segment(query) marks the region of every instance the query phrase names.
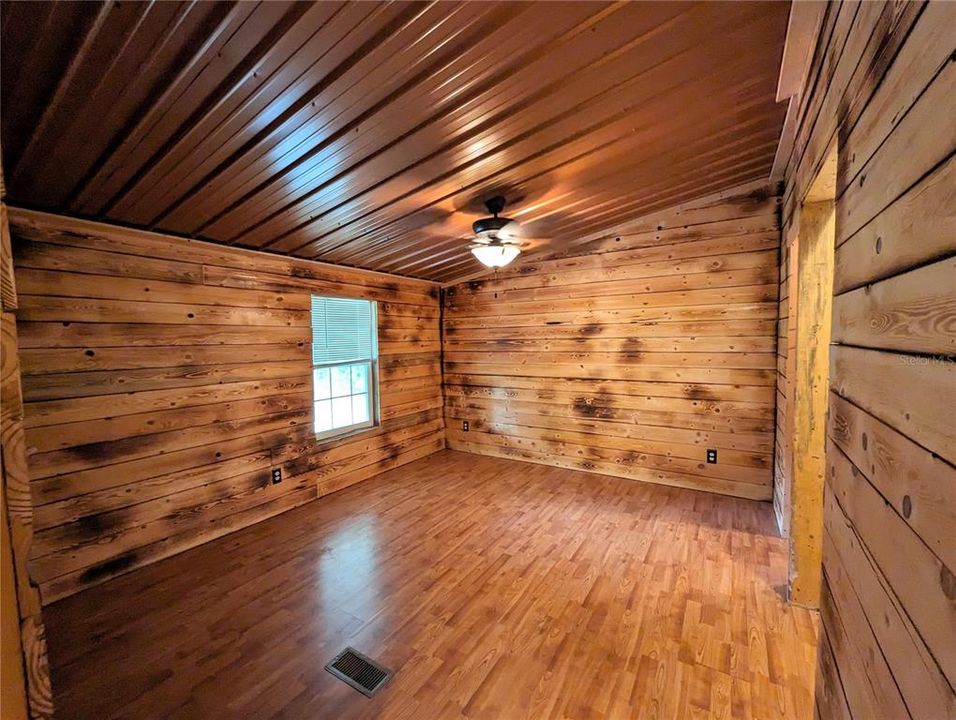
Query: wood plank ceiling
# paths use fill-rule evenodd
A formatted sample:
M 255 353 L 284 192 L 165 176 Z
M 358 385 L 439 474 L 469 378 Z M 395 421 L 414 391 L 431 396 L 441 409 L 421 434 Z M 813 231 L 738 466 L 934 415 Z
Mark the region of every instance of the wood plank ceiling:
M 513 202 L 507 214 L 522 221 L 530 246 L 559 252 L 562 241 L 599 234 L 632 217 L 768 175 L 786 108 L 774 99 L 789 3 L 334 3 L 230 2 L 2 3 L 2 144 L 10 201 L 16 204 L 280 253 L 448 282 L 480 268 L 467 250 L 471 222 L 480 214 L 482 200 L 502 191 Z

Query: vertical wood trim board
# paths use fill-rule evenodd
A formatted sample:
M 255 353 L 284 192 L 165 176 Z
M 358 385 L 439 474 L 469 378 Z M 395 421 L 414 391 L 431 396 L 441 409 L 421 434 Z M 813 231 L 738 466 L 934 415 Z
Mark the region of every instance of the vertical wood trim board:
M 446 287 L 444 306 L 445 410 L 448 444 L 455 449 L 765 500 L 771 497 L 776 366 L 779 230 L 779 198 L 763 186 L 687 205 L 635 222 L 634 233 L 575 248 L 579 254 L 525 263 L 491 278 Z M 718 450 L 718 463 L 706 463 L 707 448 Z
M 794 313 L 794 361 L 791 366 L 793 452 L 790 515 L 790 600 L 813 609 L 820 605 L 823 493 L 825 473 L 825 455 L 828 373 L 833 278 L 834 205 L 831 201 L 803 204 L 797 244 L 796 283 L 791 290 L 796 301 L 789 306 Z
M 438 287 L 432 283 L 298 260 L 11 208 L 18 300 L 17 325 L 23 386 L 25 433 L 35 525 L 30 567 L 46 603 L 129 570 L 176 553 L 441 449 L 444 444 L 441 391 Z M 312 430 L 310 294 L 368 298 L 379 302 L 381 426 L 353 436 L 316 443 Z M 282 468 L 282 483 L 270 482 L 271 468 Z
M 8 478 L 5 459 L 10 453 L 9 441 L 12 437 L 13 426 L 19 423 L 20 417 L 9 413 L 6 397 L 0 397 L 0 499 L 0 635 L 3 639 L 0 656 L 0 716 L 14 720 L 26 720 L 28 713 L 28 697 L 25 656 L 21 634 L 21 619 L 20 598 L 23 593 L 20 583 L 29 588 L 26 560 L 28 553 L 29 525 L 23 522 L 23 518 L 9 518 L 7 508 L 7 495 L 9 486 L 16 495 L 18 478 L 14 476 Z M 16 296 L 6 204 L 1 199 L 5 196 L 2 166 L 0 166 L 0 309 L 2 313 L 0 332 L 4 329 L 16 307 Z M 11 346 L 4 342 L 0 344 L 0 393 L 4 384 L 2 377 L 7 376 L 19 382 L 15 343 Z M 19 547 L 14 552 L 12 527 L 13 522 Z M 17 449 L 22 455 L 22 444 Z
M 800 206 L 835 139 L 839 141 L 836 196 L 833 313 L 823 546 L 822 621 L 816 704 L 818 718 L 956 718 L 956 560 L 952 533 L 956 523 L 956 435 L 952 415 L 956 400 L 956 134 L 956 5 L 944 2 L 923 3 L 841 3 L 828 5 L 802 104 L 795 144 L 787 166 L 784 196 L 784 236 L 800 223 Z
M 27 684 L 25 673 L 25 660 L 20 634 L 20 618 L 16 592 L 16 580 L 5 498 L 5 493 L 0 492 L 0 636 L 3 640 L 0 650 L 0 716 L 14 720 L 24 720 L 28 717 Z
M 0 168 L 0 308 L 0 453 L 0 512 L 3 516 L 2 541 L 3 585 L 2 589 L 4 644 L 2 717 L 18 717 L 26 708 L 31 718 L 49 718 L 53 716 L 53 701 L 45 631 L 38 588 L 31 577 L 28 559 L 34 542 L 34 519 L 25 447 L 24 418 L 15 316 L 18 305 L 10 235 L 2 169 Z M 8 633 L 12 626 L 19 637 L 11 642 Z
M 793 452 L 794 380 L 796 372 L 797 306 L 797 292 L 799 240 L 791 230 L 789 235 L 782 235 L 780 267 L 780 292 L 778 310 L 777 343 L 776 418 L 774 449 L 774 486 L 773 504 L 779 530 L 784 537 L 790 537 L 792 516 L 791 510 L 793 467 Z

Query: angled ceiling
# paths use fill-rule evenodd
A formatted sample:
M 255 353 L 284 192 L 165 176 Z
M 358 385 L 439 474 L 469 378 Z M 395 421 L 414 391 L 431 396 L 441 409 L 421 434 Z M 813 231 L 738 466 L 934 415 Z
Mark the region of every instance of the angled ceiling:
M 502 191 L 512 202 L 505 214 L 522 221 L 532 249 L 559 251 L 562 242 L 613 227 L 623 220 L 768 175 L 787 106 L 774 102 L 789 3 L 436 3 L 43 3 L 2 2 L 2 151 L 10 203 L 221 242 L 442 281 L 473 275 L 479 267 L 467 250 L 469 231 L 484 199 Z

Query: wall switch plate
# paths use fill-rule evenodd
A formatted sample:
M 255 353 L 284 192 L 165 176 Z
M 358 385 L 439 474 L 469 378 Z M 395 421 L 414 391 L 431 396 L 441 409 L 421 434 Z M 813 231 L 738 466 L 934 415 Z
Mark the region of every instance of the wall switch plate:
M 712 464 L 717 464 L 717 449 L 707 449 L 706 454 L 706 459 L 707 463 Z
M 272 468 L 272 484 L 279 484 L 282 480 L 282 473 L 281 468 Z
M 469 421 L 465 420 L 463 421 L 462 422 L 462 430 L 468 432 L 470 427 L 469 422 Z

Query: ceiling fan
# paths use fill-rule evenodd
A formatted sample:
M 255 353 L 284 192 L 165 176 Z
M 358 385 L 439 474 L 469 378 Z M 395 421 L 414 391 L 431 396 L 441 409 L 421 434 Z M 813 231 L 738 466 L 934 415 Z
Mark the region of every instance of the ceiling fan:
M 555 202 L 547 200 L 555 191 L 549 178 L 537 178 L 533 183 L 505 184 L 484 188 L 477 193 L 462 191 L 455 193 L 430 209 L 432 215 L 418 225 L 417 230 L 443 241 L 453 238 L 463 243 L 484 266 L 494 269 L 506 266 L 522 253 L 535 252 L 554 243 L 552 233 L 565 222 L 564 212 L 551 210 Z M 523 209 L 515 214 L 522 220 L 502 216 L 506 206 L 512 208 L 520 204 Z
M 478 260 L 487 267 L 496 268 L 504 267 L 514 260 L 521 252 L 519 240 L 520 226 L 515 220 L 500 216 L 507 202 L 503 196 L 497 195 L 485 201 L 484 204 L 491 216 L 478 219 L 471 225 L 476 238 L 469 249 Z

